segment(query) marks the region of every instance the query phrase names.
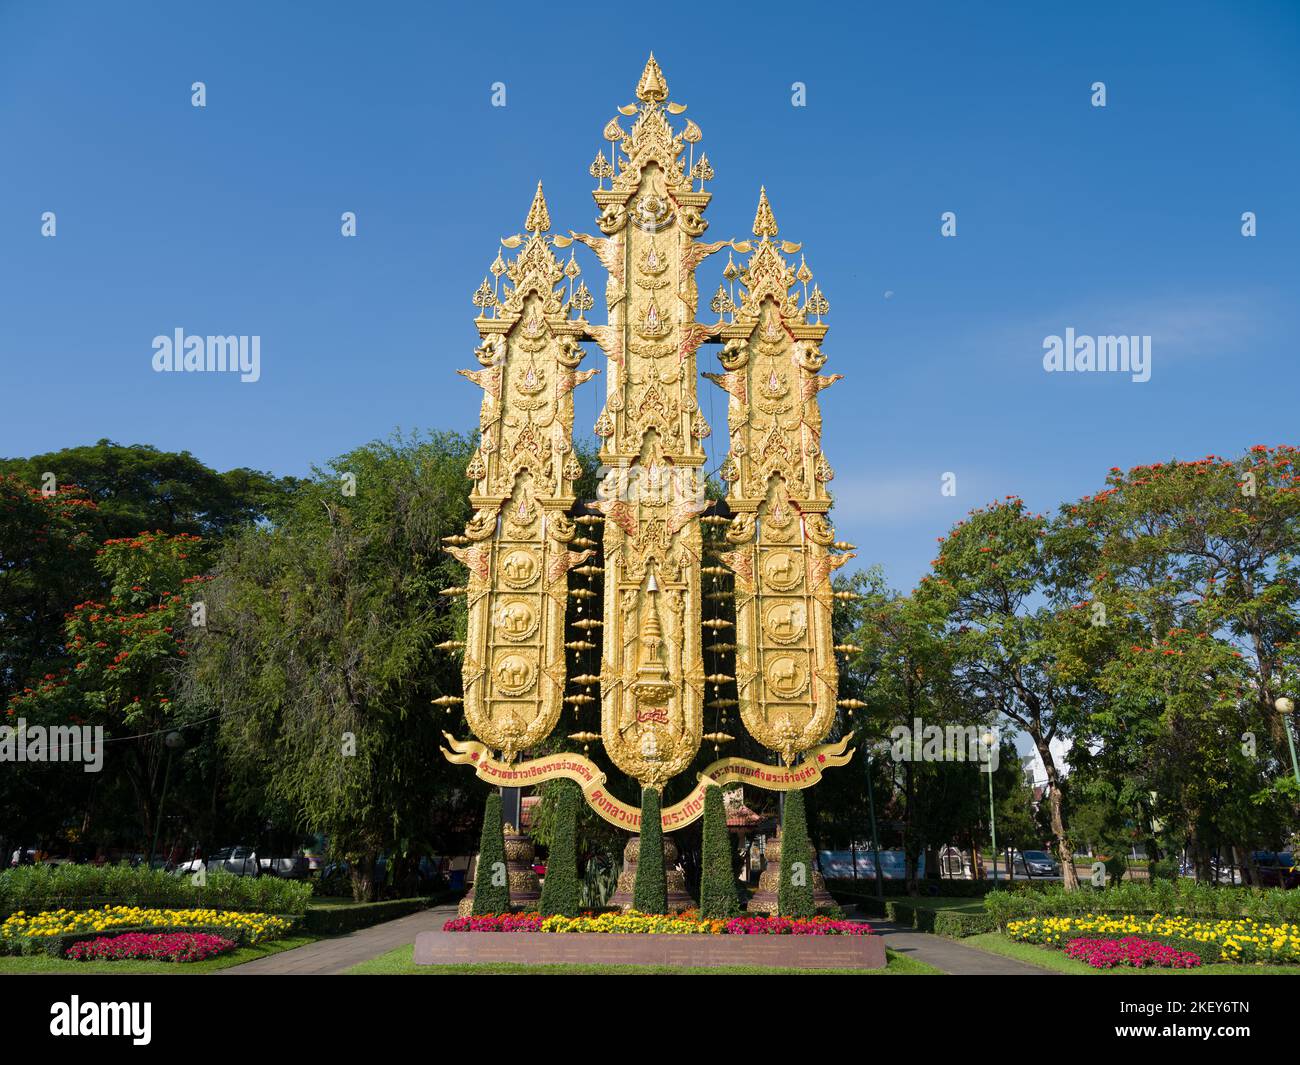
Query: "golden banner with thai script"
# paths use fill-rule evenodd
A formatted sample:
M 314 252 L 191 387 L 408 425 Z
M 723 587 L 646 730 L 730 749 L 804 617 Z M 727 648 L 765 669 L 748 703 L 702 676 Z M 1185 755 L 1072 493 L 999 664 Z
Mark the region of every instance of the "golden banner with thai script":
M 488 747 L 477 741 L 461 741 L 444 732 L 450 750 L 443 748 L 444 757 L 456 764 L 473 764 L 477 777 L 499 787 L 521 787 L 539 784 L 551 779 L 566 778 L 580 784 L 584 798 L 594 811 L 610 823 L 635 833 L 640 831 L 640 810 L 616 798 L 607 790 L 605 773 L 584 755 L 559 753 L 511 765 L 495 759 Z M 848 748 L 849 736 L 838 741 L 809 749 L 800 763 L 789 767 L 766 765 L 738 757 L 723 758 L 710 764 L 697 778 L 697 785 L 685 799 L 660 811 L 663 831 L 670 832 L 686 827 L 703 814 L 706 788 L 740 782 L 769 790 L 787 791 L 808 788 L 819 781 L 824 769 L 846 764 L 855 752 Z

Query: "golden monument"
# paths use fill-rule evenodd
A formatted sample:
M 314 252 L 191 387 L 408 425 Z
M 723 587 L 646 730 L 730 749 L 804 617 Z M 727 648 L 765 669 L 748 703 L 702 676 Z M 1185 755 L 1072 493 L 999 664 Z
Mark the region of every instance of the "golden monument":
M 583 623 L 602 632 L 600 673 L 578 681 L 600 686 L 600 739 L 611 762 L 646 787 L 659 787 L 692 764 L 703 740 L 707 687 L 735 680 L 741 720 L 754 738 L 779 755 L 784 767 L 723 758 L 700 775 L 705 784 L 739 779 L 777 790 L 809 786 L 826 766 L 847 762 L 846 741 L 821 746 L 836 719 L 838 678 L 832 630 L 832 572 L 850 558 L 826 519 L 832 470 L 821 450 L 820 391 L 840 377 L 823 375 L 826 302 L 802 257 L 797 268 L 785 258 L 801 246 L 781 240 L 765 188 L 760 190 L 752 240 L 702 241 L 713 172 L 694 121 L 675 131 L 671 119 L 687 109 L 670 100 L 665 77 L 651 54 L 630 103 L 603 130 L 611 150 L 591 163 L 599 234 L 555 235 L 539 182 L 522 234 L 501 241 L 518 256 L 506 264 L 499 253 L 476 294 L 479 370 L 460 372 L 482 388 L 481 443 L 468 468 L 474 517 L 449 549 L 468 567 L 468 622 L 463 669 L 465 715 L 480 744 L 449 738 L 451 760 L 475 763 L 480 776 L 498 783 L 535 783 L 554 775 L 574 778 L 601 815 L 635 830 L 636 811 L 605 793 L 603 772 L 580 754 L 557 756 L 510 767 L 516 756 L 549 736 L 565 703 L 568 572 L 577 567 L 604 574 L 603 616 Z M 722 373 L 705 374 L 728 394 L 729 453 L 720 471 L 731 515 L 720 560 L 735 577 L 735 676 L 705 673 L 702 642 L 706 624 L 715 634 L 729 622 L 702 621 L 706 439 L 712 431 L 699 410 L 696 353 L 704 343 L 721 344 Z M 605 474 L 590 516 L 576 516 L 573 389 L 599 371 L 578 371 L 588 341 L 606 355 L 606 398 L 595 427 Z M 718 321 L 699 323 L 696 268 L 723 247 L 732 252 L 710 306 Z M 606 271 L 604 325 L 585 320 L 594 303 L 572 250 L 579 243 L 592 251 Z M 584 566 L 594 543 L 577 537 L 577 524 L 603 523 L 602 568 Z M 666 831 L 696 816 L 691 797 L 663 812 Z

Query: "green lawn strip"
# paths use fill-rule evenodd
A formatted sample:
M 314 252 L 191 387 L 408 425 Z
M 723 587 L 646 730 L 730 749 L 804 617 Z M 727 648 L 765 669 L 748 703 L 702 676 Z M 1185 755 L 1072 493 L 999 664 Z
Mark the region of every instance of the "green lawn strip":
M 962 939 L 961 944 L 1063 973 L 1083 975 L 1300 975 L 1300 965 L 1246 965 L 1217 963 L 1184 970 L 1120 967 L 1113 969 L 1095 969 L 1079 961 L 1069 958 L 1061 951 L 1044 946 L 1014 941 L 999 933 L 988 933 Z
M 204 961 L 184 963 L 153 961 L 80 961 L 52 958 L 45 954 L 30 956 L 0 956 L 0 975 L 54 974 L 75 975 L 183 974 L 194 975 L 209 973 L 306 945 L 316 941 L 318 936 L 294 936 L 270 942 L 241 948 L 227 954 Z
M 567 964 L 525 965 L 509 963 L 435 965 L 415 965 L 413 959 L 414 945 L 406 945 L 354 966 L 347 971 L 347 975 L 639 975 L 647 974 L 742 975 L 943 975 L 940 970 L 911 958 L 887 950 L 888 964 L 884 970 L 837 969 L 815 970 L 745 966 L 704 968 L 696 967 L 616 965 L 571 965 Z

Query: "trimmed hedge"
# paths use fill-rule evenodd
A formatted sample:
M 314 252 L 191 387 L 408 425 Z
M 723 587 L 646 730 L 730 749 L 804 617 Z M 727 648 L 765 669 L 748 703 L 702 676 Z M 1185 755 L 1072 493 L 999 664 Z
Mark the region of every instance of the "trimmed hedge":
M 933 930 L 935 934 L 957 939 L 994 931 L 996 927 L 992 917 L 987 914 L 969 913 L 951 910 L 934 911 Z
M 1156 914 L 1211 918 L 1249 917 L 1254 919 L 1300 923 L 1300 891 L 1220 886 L 1181 881 L 1127 882 L 1101 889 L 1084 886 L 1069 893 L 1057 884 L 1033 893 L 992 892 L 985 897 L 985 909 L 1000 930 L 1010 921 L 1035 916 L 1085 915 L 1091 913 Z
M 659 791 L 652 787 L 643 790 L 641 810 L 641 827 L 637 870 L 634 883 L 633 909 L 645 914 L 665 914 L 667 910 L 666 872 L 664 866 L 660 798 Z
M 473 888 L 474 898 L 472 911 L 474 915 L 495 914 L 509 912 L 510 900 L 502 816 L 502 800 L 499 792 L 494 788 L 486 799 L 481 834 L 478 861 Z M 503 876 L 504 883 L 493 884 L 495 869 L 499 869 Z
M 32 913 L 57 909 L 83 910 L 115 905 L 181 909 L 202 908 L 288 915 L 304 914 L 313 891 L 311 883 L 267 876 L 243 877 L 222 871 L 208 872 L 203 886 L 195 886 L 190 876 L 124 865 L 102 866 L 65 864 L 26 866 L 0 873 L 0 921 L 17 911 Z
M 308 909 L 302 922 L 302 927 L 305 932 L 317 935 L 336 935 L 354 931 L 425 910 L 434 902 L 433 897 L 418 897 L 352 905 L 330 906 Z
M 702 862 L 700 896 L 700 916 L 706 919 L 724 919 L 736 916 L 739 912 L 736 883 L 731 857 L 731 847 L 726 821 L 725 806 L 721 787 L 713 786 L 706 789 L 703 822 Z
M 807 831 L 803 794 L 800 789 L 786 793 L 782 822 L 781 863 L 778 897 L 778 911 L 781 916 L 809 918 L 815 916 L 816 908 L 813 892 L 813 870 L 810 866 L 811 849 Z M 796 866 L 802 866 L 801 883 L 795 881 L 794 872 Z
M 576 824 L 581 793 L 577 783 L 563 779 L 555 782 L 559 790 L 555 831 L 546 862 L 546 871 L 539 904 L 539 913 L 543 916 L 557 915 L 575 917 L 580 913 L 580 897 L 577 873 L 576 842 Z

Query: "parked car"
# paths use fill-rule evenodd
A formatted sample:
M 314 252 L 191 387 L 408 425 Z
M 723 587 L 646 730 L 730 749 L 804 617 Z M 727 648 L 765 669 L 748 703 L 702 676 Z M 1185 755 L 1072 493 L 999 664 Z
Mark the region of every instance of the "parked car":
M 202 868 L 208 872 L 223 871 L 240 876 L 257 876 L 261 874 L 261 869 L 255 852 L 252 848 L 244 846 L 221 848 L 206 858 L 195 858 L 178 865 L 175 871 L 179 874 L 195 874 Z
M 1042 851 L 1034 851 L 1020 852 L 1014 852 L 1015 871 L 1024 875 L 1028 878 L 1041 877 L 1059 877 L 1061 873 L 1059 864 L 1049 853 Z
M 262 874 L 291 879 L 306 879 L 310 872 L 310 864 L 308 858 L 301 853 L 292 857 L 280 858 L 262 858 L 258 860 Z

